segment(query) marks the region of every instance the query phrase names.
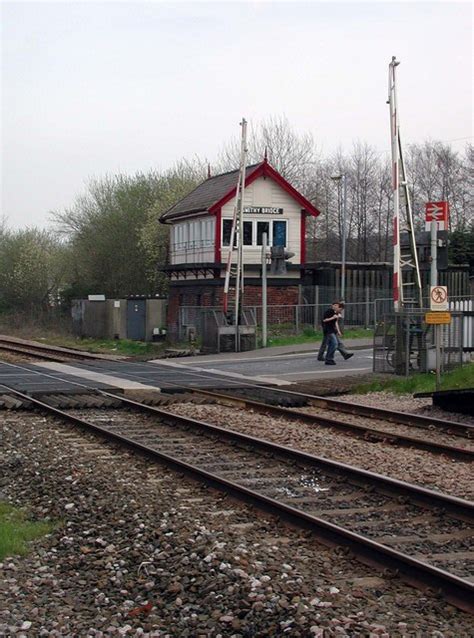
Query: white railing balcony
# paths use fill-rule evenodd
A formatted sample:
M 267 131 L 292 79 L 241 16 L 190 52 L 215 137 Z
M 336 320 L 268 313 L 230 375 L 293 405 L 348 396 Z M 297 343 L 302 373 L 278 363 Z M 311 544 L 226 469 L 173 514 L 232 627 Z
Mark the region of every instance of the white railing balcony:
M 176 242 L 170 245 L 169 262 L 171 265 L 182 264 L 189 264 L 214 262 L 215 257 L 214 244 L 215 246 L 214 240 L 191 240 L 193 241 L 180 242 Z

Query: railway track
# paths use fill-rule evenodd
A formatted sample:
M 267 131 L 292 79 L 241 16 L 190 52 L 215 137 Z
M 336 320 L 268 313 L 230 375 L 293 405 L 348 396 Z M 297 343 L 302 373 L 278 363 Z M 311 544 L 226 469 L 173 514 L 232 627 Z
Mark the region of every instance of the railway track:
M 307 394 L 290 390 L 273 387 L 258 386 L 257 387 L 237 389 L 231 395 L 246 398 L 251 394 L 250 398 L 258 397 L 260 401 L 270 405 L 301 408 L 307 406 L 312 406 L 326 410 L 366 417 L 372 420 L 380 418 L 387 422 L 403 424 L 422 429 L 439 431 L 451 435 L 470 438 L 474 438 L 474 426 L 432 417 L 391 410 L 349 402 L 327 397 Z
M 345 548 L 365 563 L 395 570 L 406 582 L 419 587 L 431 587 L 442 592 L 449 602 L 472 613 L 474 600 L 472 534 L 474 511 L 473 503 L 302 452 L 182 416 L 121 397 L 122 404 L 134 413 L 132 418 L 122 410 L 87 412 L 87 419 L 75 411 L 64 411 L 16 391 L 17 396 L 29 401 L 38 408 L 108 439 L 144 453 L 156 460 L 200 479 L 226 493 L 244 500 L 311 530 L 325 543 Z M 101 392 L 105 396 L 117 399 L 117 395 Z
M 78 360 L 88 360 L 107 359 L 108 357 L 79 350 L 50 345 L 35 343 L 2 335 L 0 338 L 0 350 L 15 354 L 43 360 L 63 362 L 73 359 Z
M 395 445 L 426 450 L 432 452 L 466 460 L 474 460 L 474 447 L 472 443 L 474 432 L 473 426 L 406 413 L 394 412 L 315 396 L 283 391 L 277 397 L 283 402 L 293 404 L 292 408 L 275 405 L 273 398 L 278 390 L 257 387 L 254 392 L 261 398 L 268 397 L 268 402 L 256 401 L 246 395 L 249 391 L 216 392 L 198 389 L 191 390 L 197 395 L 210 398 L 219 403 L 246 409 L 263 414 L 294 421 L 299 421 L 313 427 L 326 427 L 345 432 L 370 442 L 383 442 Z M 334 412 L 338 413 L 338 418 L 333 417 Z
M 322 397 L 257 385 L 236 383 L 235 389 L 217 392 L 194 388 L 188 388 L 191 392 L 226 405 L 231 405 L 273 416 L 303 422 L 312 427 L 326 427 L 347 433 L 370 442 L 381 442 L 392 445 L 415 448 L 466 460 L 472 460 L 474 456 L 472 441 L 474 434 L 474 426 L 407 413 L 395 412 Z M 183 388 L 168 381 L 163 384 L 167 390 L 176 391 Z M 183 375 L 194 378 L 201 375 L 194 371 L 183 371 Z M 69 382 L 74 386 L 81 387 L 88 391 L 92 389 L 85 384 Z M 48 376 L 46 372 L 34 371 L 39 375 Z M 9 363 L 9 365 L 22 369 L 20 365 Z M 256 395 L 261 401 L 255 401 L 252 397 Z M 138 382 L 142 379 L 138 375 L 134 377 Z M 91 355 L 92 358 L 102 358 L 97 355 Z M 291 407 L 284 407 L 278 403 Z M 337 411 L 337 417 L 333 416 Z

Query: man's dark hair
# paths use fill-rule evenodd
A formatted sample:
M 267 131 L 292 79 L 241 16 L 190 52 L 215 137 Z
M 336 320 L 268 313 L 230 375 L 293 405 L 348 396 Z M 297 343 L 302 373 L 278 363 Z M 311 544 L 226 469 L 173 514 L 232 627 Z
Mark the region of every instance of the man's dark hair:
M 345 305 L 344 302 L 340 301 L 337 301 L 339 302 L 335 302 L 340 306 L 340 308 L 344 309 Z

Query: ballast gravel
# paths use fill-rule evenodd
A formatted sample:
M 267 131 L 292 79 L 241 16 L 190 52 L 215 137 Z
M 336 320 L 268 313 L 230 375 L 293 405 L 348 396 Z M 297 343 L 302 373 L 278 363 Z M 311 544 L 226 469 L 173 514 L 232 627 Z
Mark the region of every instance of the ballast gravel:
M 33 518 L 55 520 L 55 531 L 31 544 L 29 556 L 5 557 L 0 564 L 0 635 L 26 637 L 138 636 L 179 638 L 307 637 L 357 636 L 386 638 L 415 636 L 458 637 L 471 635 L 471 619 L 432 593 L 424 593 L 404 585 L 394 575 L 383 575 L 356 562 L 339 549 L 331 550 L 319 544 L 311 534 L 297 530 L 166 468 L 74 428 L 34 414 L 2 413 L 2 433 L 0 499 L 25 508 Z
M 410 394 L 402 395 L 389 392 L 374 392 L 365 394 L 348 394 L 336 397 L 338 400 L 365 405 L 383 408 L 389 410 L 412 413 L 443 420 L 447 420 L 474 426 L 474 417 L 468 415 L 447 411 L 432 405 L 432 400 L 428 397 L 414 397 Z
M 351 434 L 309 425 L 305 423 L 269 416 L 238 408 L 214 405 L 175 404 L 168 409 L 177 414 L 194 418 L 250 435 L 266 439 L 316 455 L 347 463 L 371 471 L 388 475 L 394 478 L 471 500 L 474 494 L 474 486 L 472 480 L 472 467 L 469 462 L 444 456 L 427 451 L 393 446 L 385 442 L 370 442 L 354 438 Z M 377 406 L 389 409 L 380 397 Z M 337 413 L 333 412 L 334 418 L 338 418 Z

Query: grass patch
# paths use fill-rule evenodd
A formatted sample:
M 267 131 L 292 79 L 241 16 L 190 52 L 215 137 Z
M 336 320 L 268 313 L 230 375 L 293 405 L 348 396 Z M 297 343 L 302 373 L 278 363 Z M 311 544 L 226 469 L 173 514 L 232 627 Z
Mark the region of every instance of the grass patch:
M 118 340 L 108 339 L 78 338 L 64 336 L 38 338 L 37 340 L 43 343 L 48 344 L 103 354 L 115 354 L 127 356 L 159 356 L 164 353 L 165 349 L 170 347 L 170 343 L 158 342 L 160 343 L 136 341 L 125 339 Z M 299 344 L 320 342 L 324 338 L 321 330 L 315 330 L 310 327 L 304 328 L 302 334 L 297 335 L 285 334 L 286 325 L 282 324 L 269 329 L 270 336 L 267 342 L 268 347 L 282 346 Z M 343 339 L 373 338 L 373 329 L 355 328 L 346 330 Z M 174 348 L 190 349 L 190 342 L 183 344 L 173 344 Z M 194 345 L 199 349 L 199 341 Z M 272 328 L 275 329 L 272 336 Z M 278 334 L 281 329 L 282 334 Z
M 323 339 L 323 334 L 321 330 L 316 331 L 310 328 L 305 328 L 302 335 L 281 335 L 270 336 L 267 341 L 268 347 L 282 346 L 299 344 L 319 342 Z M 373 336 L 373 329 L 355 328 L 353 329 L 349 329 L 344 332 L 343 340 L 351 339 L 372 338 Z
M 365 394 L 371 392 L 389 391 L 398 394 L 411 394 L 419 392 L 433 392 L 436 388 L 436 375 L 433 373 L 424 373 L 401 378 L 399 377 L 379 380 L 369 383 L 359 385 L 354 388 L 354 393 Z M 441 381 L 440 390 L 446 390 L 472 388 L 474 387 L 474 363 L 470 363 L 446 373 L 441 376 Z
M 29 521 L 24 510 L 15 508 L 5 503 L 0 503 L 0 561 L 7 556 L 20 555 L 25 555 L 28 551 L 28 542 L 45 535 L 54 530 L 55 524 L 48 521 Z

